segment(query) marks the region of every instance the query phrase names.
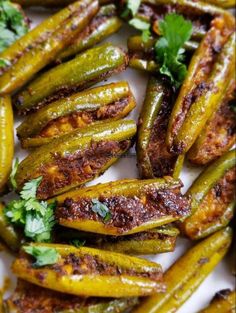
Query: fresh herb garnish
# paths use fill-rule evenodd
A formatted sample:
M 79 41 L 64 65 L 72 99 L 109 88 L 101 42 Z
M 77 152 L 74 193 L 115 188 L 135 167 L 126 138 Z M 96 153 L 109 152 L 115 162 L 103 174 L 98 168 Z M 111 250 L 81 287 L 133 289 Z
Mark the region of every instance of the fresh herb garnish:
M 28 246 L 24 246 L 23 249 L 26 253 L 32 255 L 36 260 L 35 264 L 34 262 L 33 265 L 35 267 L 41 267 L 43 266 L 55 264 L 59 259 L 60 256 L 56 249 L 47 247 Z
M 75 239 L 71 239 L 73 240 L 70 240 L 70 244 L 76 247 L 77 248 L 84 246 L 86 242 L 86 240 Z
M 17 184 L 15 178 L 16 173 L 19 165 L 19 160 L 17 157 L 13 165 L 11 173 L 9 179 L 11 185 L 14 190 L 18 189 L 17 188 Z
M 142 31 L 142 39 L 145 43 L 149 39 L 151 35 L 150 28 L 150 24 L 147 22 L 138 18 L 132 18 L 134 19 L 130 20 L 129 24 L 137 29 Z
M 192 26 L 191 22 L 187 21 L 180 15 L 174 13 L 166 15 L 164 20 L 159 23 L 160 33 L 162 37 L 156 42 L 155 49 L 156 56 L 157 60 L 160 65 L 160 73 L 169 77 L 172 83 L 177 87 L 179 87 L 183 81 L 186 75 L 187 71 L 186 65 L 182 63 L 184 59 L 184 50 L 183 46 L 186 41 L 190 39 L 192 32 Z
M 92 211 L 97 214 L 103 218 L 104 222 L 108 222 L 111 218 L 111 214 L 108 207 L 98 200 L 96 199 L 92 199 L 93 206 L 92 207 Z
M 126 3 L 126 5 L 125 9 L 122 14 L 122 17 L 127 17 L 131 14 L 133 16 L 135 16 L 137 14 L 139 7 L 141 3 L 141 0 L 129 0 Z
M 43 177 L 40 177 L 27 182 L 20 193 L 20 200 L 14 200 L 8 203 L 4 210 L 5 215 L 11 223 L 24 228 L 25 236 L 37 242 L 45 242 L 50 241 L 51 237 L 51 231 L 55 223 L 54 211 L 56 204 L 54 203 L 49 204 L 44 201 L 40 201 L 36 199 L 36 195 L 37 189 Z
M 2 51 L 10 45 L 17 39 L 25 34 L 28 30 L 28 26 L 26 22 L 23 14 L 17 5 L 11 3 L 10 1 L 6 0 L 0 0 L 0 52 Z M 2 66 L 2 62 L 1 61 L 0 66 Z

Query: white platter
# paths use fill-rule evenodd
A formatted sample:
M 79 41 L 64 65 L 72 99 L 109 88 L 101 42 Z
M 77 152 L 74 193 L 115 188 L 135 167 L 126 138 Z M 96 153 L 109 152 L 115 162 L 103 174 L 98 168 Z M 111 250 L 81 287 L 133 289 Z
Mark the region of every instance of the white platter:
M 231 273 L 230 265 L 231 261 L 226 258 L 218 265 L 214 271 L 204 282 L 194 294 L 181 308 L 177 313 L 194 313 L 206 306 L 217 291 L 228 288 L 233 289 L 235 285 L 235 278 Z M 128 81 L 135 96 L 137 103 L 137 107 L 128 117 L 137 120 L 144 99 L 148 75 L 143 73 L 129 69 L 118 75 L 111 77 L 108 82 L 124 80 Z M 90 185 L 94 185 L 98 183 L 112 181 L 124 178 L 134 178 L 138 177 L 138 173 L 136 165 L 136 160 L 135 155 L 131 157 L 123 158 L 120 160 L 108 170 L 106 171 L 104 175 L 90 183 Z M 165 271 L 177 259 L 191 246 L 191 242 L 185 239 L 180 238 L 177 242 L 176 250 L 172 253 L 168 253 L 154 256 L 149 256 L 148 258 L 153 261 L 160 263 Z M 13 257 L 4 252 L 0 252 L 0 289 L 3 284 L 5 277 L 11 277 L 11 283 L 8 294 L 14 289 L 15 283 L 15 279 L 11 273 L 10 267 Z M 118 33 L 107 40 L 122 47 L 126 48 L 126 41 L 129 36 L 133 34 L 133 30 L 126 26 L 124 26 Z M 183 191 L 187 190 L 191 183 L 199 173 L 201 171 L 186 164 L 182 172 L 181 178 L 184 183 Z M 33 11 L 26 11 L 32 22 L 32 28 L 48 15 L 50 12 L 38 9 Z M 21 150 L 19 143 L 16 138 L 15 156 L 17 156 L 21 159 L 25 157 L 26 153 Z M 19 123 L 17 116 L 15 126 Z

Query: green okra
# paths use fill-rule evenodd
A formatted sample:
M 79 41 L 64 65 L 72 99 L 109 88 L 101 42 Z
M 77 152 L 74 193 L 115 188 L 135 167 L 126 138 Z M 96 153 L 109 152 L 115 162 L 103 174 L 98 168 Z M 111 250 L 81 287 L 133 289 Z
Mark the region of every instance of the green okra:
M 107 251 L 84 247 L 77 248 L 68 245 L 52 244 L 32 244 L 29 246 L 37 248 L 45 247 L 49 249 L 53 249 L 57 254 L 58 258 L 55 264 L 39 267 L 35 267 L 33 258 L 22 251 L 21 255 L 15 260 L 12 266 L 13 272 L 16 276 L 29 282 L 46 288 L 61 292 L 79 296 L 92 297 L 111 297 L 115 298 L 134 297 L 154 294 L 165 290 L 165 286 L 162 281 L 162 269 L 159 264 L 135 257 Z
M 0 78 L 0 95 L 10 94 L 22 87 L 38 72 L 48 64 L 52 62 L 56 57 L 84 28 L 98 11 L 98 1 L 86 0 L 81 0 L 74 3 L 59 13 L 52 17 L 18 40 L 10 47 L 0 54 L 0 58 L 9 62 L 11 65 L 6 68 L 3 68 L 3 72 Z M 19 50 L 14 50 L 18 48 L 19 46 Z
M 17 94 L 14 102 L 17 108 L 21 112 L 25 112 L 36 109 L 50 102 L 69 95 L 74 92 L 84 89 L 110 76 L 115 72 L 125 69 L 127 62 L 127 56 L 121 49 L 108 43 L 107 43 L 100 46 L 90 49 L 79 55 L 72 60 L 57 66 L 39 76 L 27 86 L 27 88 Z
M 60 228 L 55 230 L 55 242 L 63 242 L 72 244 L 77 243 L 85 246 L 97 248 L 104 250 L 112 251 L 122 253 L 134 255 L 142 255 L 162 253 L 174 251 L 177 238 L 179 234 L 179 230 L 171 225 L 166 225 L 146 231 L 131 235 L 121 236 L 107 236 L 90 233 L 87 233 L 66 228 Z
M 36 0 L 15 0 L 12 2 L 15 2 L 21 4 L 22 6 L 29 7 L 39 6 L 52 8 L 57 7 L 61 7 L 66 6 L 74 2 L 74 0 L 42 0 L 44 1 Z M 105 4 L 114 2 L 115 1 L 105 0 L 99 0 L 99 4 Z
M 203 40 L 194 55 L 190 63 L 188 73 L 182 86 L 170 117 L 167 136 L 167 143 L 170 150 L 177 154 L 184 154 L 189 150 L 199 135 L 208 120 L 217 109 L 219 104 L 224 96 L 232 77 L 234 76 L 235 60 L 235 34 L 229 34 L 232 32 L 226 29 L 222 20 L 217 19 L 212 27 Z M 213 53 L 215 42 L 222 47 L 219 53 Z
M 83 129 L 75 131 L 58 138 L 34 151 L 23 160 L 19 165 L 15 178 L 19 190 L 23 187 L 24 183 L 34 178 L 42 176 L 42 180 L 37 191 L 37 197 L 40 199 L 46 199 L 69 190 L 78 186 L 82 185 L 86 182 L 91 180 L 100 175 L 116 161 L 130 147 L 132 138 L 135 134 L 136 130 L 136 125 L 134 121 L 116 121 L 89 126 Z
M 192 215 L 186 219 L 184 221 L 181 226 L 182 231 L 189 237 L 194 240 L 202 238 L 226 226 L 232 218 L 236 203 L 235 198 L 234 188 L 236 180 L 236 149 L 228 152 L 205 169 L 194 182 L 188 191 L 187 194 L 191 196 L 192 202 L 191 207 L 192 211 Z
M 234 77 L 229 85 L 217 111 L 212 115 L 208 121 L 195 142 L 189 151 L 187 156 L 190 161 L 195 164 L 200 165 L 204 165 L 209 163 L 213 161 L 222 155 L 230 149 L 235 143 L 236 139 L 236 135 L 235 131 L 236 127 L 236 118 L 234 110 L 232 106 L 235 99 L 234 91 L 235 89 L 235 77 Z
M 92 47 L 104 39 L 118 31 L 122 27 L 122 23 L 121 19 L 117 15 L 117 10 L 115 5 L 111 4 L 106 6 L 101 7 L 99 11 L 95 17 L 94 17 L 90 23 L 84 30 L 63 52 L 59 54 L 58 59 L 64 60 L 69 58 L 83 51 Z
M 127 82 L 123 81 L 93 88 L 73 95 L 64 99 L 60 99 L 52 103 L 29 115 L 17 129 L 17 134 L 24 148 L 33 147 L 41 145 L 49 142 L 56 138 L 73 131 L 77 129 L 82 129 L 89 125 L 95 125 L 107 121 L 117 120 L 126 116 L 136 105 L 134 97 Z
M 57 202 L 56 215 L 59 225 L 82 231 L 116 236 L 128 235 L 149 230 L 184 218 L 189 215 L 190 202 L 188 197 L 182 196 L 180 191 L 182 184 L 179 180 L 175 180 L 169 177 L 144 180 L 127 179 L 84 188 L 66 193 L 53 199 Z
M 200 311 L 199 313 L 214 313 L 218 312 L 223 313 L 234 313 L 236 308 L 236 292 L 229 289 L 225 289 L 216 293 L 214 297 L 210 303 L 208 307 Z
M 34 285 L 22 280 L 17 280 L 17 286 L 14 292 L 9 298 L 4 301 L 4 313 L 25 313 L 27 309 L 27 313 L 45 313 L 45 309 L 47 313 L 70 313 L 74 312 L 79 313 L 121 313 L 125 312 L 129 309 L 138 304 L 138 298 L 103 299 L 95 298 L 86 298 L 65 294 L 63 294 L 63 298 L 60 293 L 44 288 Z M 54 310 L 56 305 L 56 311 Z
M 193 293 L 213 270 L 226 254 L 232 240 L 232 231 L 229 227 L 214 234 L 208 238 L 202 241 L 188 251 L 175 263 L 167 271 L 164 275 L 164 280 L 168 286 L 165 294 L 159 294 L 145 298 L 140 305 L 136 309 L 132 310 L 132 313 L 163 313 L 176 312 Z
M 19 250 L 21 242 L 21 237 L 22 237 L 19 231 L 18 231 L 9 223 L 8 223 L 7 219 L 4 214 L 4 206 L 1 202 L 0 205 L 0 237 L 6 244 L 11 250 L 15 252 Z
M 206 2 L 214 5 L 217 6 L 221 7 L 225 9 L 234 8 L 235 6 L 235 0 L 203 0 L 201 1 Z
M 137 143 L 136 147 L 139 171 L 141 178 L 150 178 L 168 176 L 173 176 L 174 178 L 178 178 L 183 164 L 184 158 L 182 155 L 178 156 L 168 151 L 166 143 L 166 136 L 169 116 L 174 103 L 175 93 L 169 84 L 162 78 L 151 77 L 148 83 L 145 100 L 139 118 L 139 125 Z

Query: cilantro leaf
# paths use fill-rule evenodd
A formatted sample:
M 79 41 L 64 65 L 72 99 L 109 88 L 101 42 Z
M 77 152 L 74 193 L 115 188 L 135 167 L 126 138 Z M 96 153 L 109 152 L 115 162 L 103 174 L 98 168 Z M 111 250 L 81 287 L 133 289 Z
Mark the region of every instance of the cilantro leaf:
M 0 69 L 3 68 L 4 68 L 11 65 L 11 62 L 5 59 L 1 58 L 0 59 Z
M 70 244 L 76 247 L 77 248 L 84 246 L 84 245 L 86 242 L 86 240 L 85 240 L 74 239 L 70 241 Z
M 148 40 L 151 35 L 150 29 L 150 25 L 149 23 L 138 18 L 133 18 L 133 19 L 129 21 L 129 24 L 135 28 L 142 31 L 142 39 L 145 43 Z
M 92 211 L 97 214 L 103 218 L 104 222 L 108 222 L 111 218 L 111 214 L 108 207 L 98 200 L 96 199 L 92 199 L 93 206 L 92 207 Z
M 9 180 L 11 185 L 15 191 L 17 188 L 17 184 L 15 178 L 16 173 L 19 165 L 19 160 L 17 157 L 13 165 Z
M 57 263 L 60 257 L 60 254 L 55 250 L 57 249 L 47 247 L 39 246 L 24 246 L 23 249 L 26 253 L 32 255 L 36 260 L 36 262 L 32 265 L 35 267 L 41 267 L 47 265 L 51 265 Z
M 160 72 L 166 76 L 170 77 L 172 83 L 177 87 L 179 87 L 183 81 L 186 75 L 187 71 L 186 65 L 182 63 L 184 59 L 184 51 L 183 46 L 186 41 L 190 39 L 192 32 L 192 26 L 191 22 L 187 21 L 180 15 L 174 13 L 166 15 L 164 20 L 160 22 L 159 26 L 161 37 L 156 43 L 155 48 L 156 56 L 157 60 L 160 65 Z
M 6 0 L 4 1 L 0 1 L 0 52 L 2 51 L 10 45 L 17 39 L 23 35 L 28 31 L 28 26 L 26 21 L 25 20 L 23 12 L 21 11 L 17 5 L 13 4 L 10 1 Z M 1 65 L 2 67 L 2 63 L 1 61 Z
M 42 180 L 42 177 L 38 177 L 38 178 L 32 180 L 26 183 L 25 184 L 21 192 L 20 193 L 21 198 L 25 200 L 29 200 L 31 198 L 36 198 L 36 195 L 37 189 L 40 184 Z
M 137 14 L 139 7 L 141 3 L 141 0 L 127 0 L 126 7 L 123 13 L 122 12 L 122 17 L 124 18 L 128 16 L 129 16 L 130 13 L 131 15 L 134 16 Z

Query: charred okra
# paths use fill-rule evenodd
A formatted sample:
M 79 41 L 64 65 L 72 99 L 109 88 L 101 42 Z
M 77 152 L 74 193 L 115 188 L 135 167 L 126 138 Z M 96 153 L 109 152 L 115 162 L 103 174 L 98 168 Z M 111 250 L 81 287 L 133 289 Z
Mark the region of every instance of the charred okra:
M 72 60 L 59 65 L 44 73 L 30 83 L 26 89 L 16 95 L 14 103 L 19 111 L 24 113 L 31 110 L 35 110 L 40 107 L 53 101 L 69 95 L 75 92 L 86 88 L 110 76 L 114 73 L 125 69 L 127 62 L 127 56 L 121 49 L 110 44 L 106 42 L 106 44 L 90 49 L 79 55 Z
M 12 295 L 8 299 L 4 301 L 4 313 L 53 313 L 67 313 L 71 312 L 82 313 L 121 313 L 125 312 L 129 309 L 138 304 L 138 298 L 103 299 L 97 298 L 85 298 L 71 295 L 63 294 L 63 298 L 60 293 L 34 285 L 22 280 L 18 280 L 16 289 Z
M 13 114 L 11 102 L 11 98 L 8 96 L 0 96 L 0 193 L 4 191 L 6 185 L 11 171 L 13 157 L 14 151 L 14 141 L 13 118 Z
M 122 253 L 134 255 L 142 255 L 162 253 L 174 251 L 177 237 L 179 234 L 179 230 L 173 226 L 167 225 L 166 225 L 146 231 L 131 235 L 121 236 L 107 236 L 90 233 L 87 233 L 66 228 L 60 228 L 55 231 L 55 238 L 57 243 L 62 242 L 76 244 L 76 243 L 90 247 L 97 248 L 104 250 L 112 251 Z
M 201 132 L 199 136 L 188 153 L 188 158 L 191 162 L 195 164 L 204 165 L 216 159 L 222 155 L 227 151 L 235 144 L 236 138 L 236 116 L 233 107 L 233 102 L 236 100 L 234 90 L 235 92 L 235 79 L 234 77 L 228 88 L 217 111 L 210 118 L 207 123 L 205 127 Z
M 106 235 L 114 235 L 118 236 L 131 234 L 144 231 L 181 219 L 189 214 L 189 210 L 190 202 L 188 198 L 181 195 L 180 190 L 182 183 L 178 180 L 174 180 L 169 177 L 160 179 L 144 180 L 123 180 L 80 189 L 61 195 L 56 198 L 57 203 L 56 216 L 60 225 L 84 231 L 98 233 Z
M 4 206 L 1 202 L 0 205 L 0 237 L 7 245 L 11 250 L 15 252 L 19 250 L 20 247 L 21 237 L 20 233 L 9 223 L 8 222 L 5 216 L 4 211 Z
M 58 7 L 62 7 L 70 4 L 74 2 L 74 0 L 15 0 L 13 1 L 20 4 L 23 6 L 30 7 L 39 6 L 53 8 Z M 115 1 L 109 0 L 99 0 L 99 4 L 105 4 L 114 2 Z M 217 1 L 221 1 L 223 0 L 219 0 Z
M 167 285 L 167 290 L 165 294 L 154 295 L 143 300 L 142 304 L 132 311 L 132 313 L 163 313 L 176 312 L 181 306 L 193 293 L 212 271 L 225 255 L 229 247 L 232 240 L 232 233 L 231 229 L 227 228 L 216 233 L 198 244 L 192 248 L 174 264 L 164 275 L 164 280 Z
M 168 120 L 174 103 L 175 95 L 173 88 L 164 79 L 160 78 L 151 77 L 148 84 L 145 101 L 140 115 L 137 144 L 137 154 L 139 171 L 142 178 L 150 178 L 168 176 L 172 176 L 177 179 L 181 170 L 184 159 L 184 156 L 178 156 L 168 151 L 166 143 L 166 136 L 168 124 Z
M 160 265 L 146 260 L 130 256 L 107 251 L 84 247 L 78 248 L 66 245 L 46 244 L 48 245 L 33 244 L 29 247 L 39 249 L 42 247 L 53 249 L 57 254 L 57 260 L 55 264 L 36 267 L 33 258 L 26 253 L 22 253 L 13 264 L 12 268 L 14 273 L 20 278 L 40 286 L 48 288 L 53 290 L 80 296 L 112 297 L 116 298 L 142 296 L 154 294 L 165 290 L 162 280 L 162 270 Z
M 134 97 L 127 82 L 118 82 L 107 85 L 101 86 L 75 94 L 65 99 L 61 99 L 50 104 L 42 108 L 38 111 L 29 115 L 21 125 L 17 129 L 17 134 L 24 148 L 39 146 L 49 142 L 56 138 L 73 131 L 77 129 L 81 129 L 89 125 L 94 125 L 106 121 L 118 120 L 126 116 L 136 105 Z
M 225 28 L 224 21 L 220 19 L 215 19 L 212 27 L 203 40 L 194 55 L 189 66 L 188 74 L 182 86 L 170 118 L 167 136 L 167 142 L 170 150 L 177 154 L 184 154 L 189 150 L 201 132 L 207 121 L 216 110 L 226 91 L 231 80 L 234 75 L 235 61 L 235 34 L 229 34 L 232 32 Z
M 86 0 L 81 0 L 75 2 L 52 17 L 49 18 L 37 27 L 17 41 L 7 49 L 0 54 L 0 58 L 11 65 L 2 68 L 2 74 L 0 77 L 0 95 L 9 94 L 14 92 L 19 88 L 23 86 L 38 72 L 44 67 L 55 59 L 56 56 L 79 34 L 98 11 L 98 1 Z
M 192 200 L 192 215 L 184 221 L 181 227 L 184 233 L 193 240 L 202 238 L 214 232 L 227 225 L 230 221 L 232 219 L 235 206 L 235 196 L 236 166 L 235 150 L 234 150 L 227 153 L 213 163 L 204 171 L 203 171 L 190 188 L 187 194 L 191 196 Z
M 236 308 L 236 295 L 235 291 L 232 291 L 228 289 L 224 289 L 226 290 L 222 290 L 216 293 L 209 306 L 206 308 L 200 311 L 199 313 L 217 313 L 215 312 L 224 313 L 234 313 Z
M 96 44 L 100 42 L 107 37 L 116 32 L 120 29 L 122 25 L 122 21 L 117 15 L 117 11 L 116 6 L 112 4 L 100 8 L 99 12 L 97 14 L 90 23 L 78 37 L 72 42 L 70 46 L 66 48 L 63 52 L 59 54 L 58 58 L 63 60 L 68 58 L 85 50 L 92 47 Z
M 104 172 L 108 168 L 131 146 L 131 138 L 135 135 L 136 129 L 136 125 L 134 121 L 123 121 L 116 121 L 105 123 L 75 131 L 58 138 L 34 151 L 21 162 L 19 166 L 15 177 L 19 191 L 25 183 L 34 178 L 43 177 L 37 191 L 37 197 L 40 199 L 46 199 L 69 190 L 93 179 Z

